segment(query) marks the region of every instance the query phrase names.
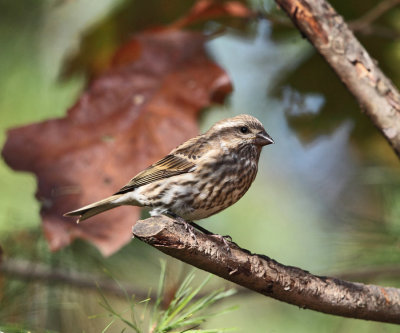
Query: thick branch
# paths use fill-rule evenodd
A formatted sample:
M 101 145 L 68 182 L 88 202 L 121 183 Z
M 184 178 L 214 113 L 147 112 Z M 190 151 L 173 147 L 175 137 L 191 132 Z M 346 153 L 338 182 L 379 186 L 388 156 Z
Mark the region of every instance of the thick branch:
M 195 240 L 183 225 L 174 220 L 164 216 L 138 221 L 133 228 L 134 236 L 171 256 L 247 288 L 284 302 L 325 313 L 348 317 L 400 324 L 400 290 L 396 289 L 350 282 L 328 277 L 315 276 L 299 268 L 283 265 L 265 256 L 253 254 L 246 250 L 239 248 L 236 244 L 230 243 L 232 249 L 228 251 L 221 240 L 194 230 Z
M 395 150 L 396 154 L 400 157 L 400 96 L 398 91 L 391 81 L 383 74 L 373 59 L 355 37 L 342 18 L 325 0 L 274 0 L 286 12 L 300 31 L 314 46 L 330 65 L 355 97 L 376 126 Z

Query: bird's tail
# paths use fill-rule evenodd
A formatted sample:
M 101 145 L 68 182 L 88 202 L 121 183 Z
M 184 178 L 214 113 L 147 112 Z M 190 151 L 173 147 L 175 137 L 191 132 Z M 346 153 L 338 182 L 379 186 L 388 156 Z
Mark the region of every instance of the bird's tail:
M 91 217 L 98 214 L 116 207 L 120 205 L 113 202 L 116 199 L 121 195 L 114 195 L 102 200 L 83 207 L 81 208 L 64 214 L 64 216 L 77 216 L 79 217 L 77 221 L 77 223 L 78 223 Z

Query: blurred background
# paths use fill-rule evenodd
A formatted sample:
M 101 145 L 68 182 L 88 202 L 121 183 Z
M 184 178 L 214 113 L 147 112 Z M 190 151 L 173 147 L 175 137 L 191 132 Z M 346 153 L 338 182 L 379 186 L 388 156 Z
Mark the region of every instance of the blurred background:
M 336 276 L 355 281 L 400 287 L 400 177 L 397 157 L 331 69 L 291 24 L 283 13 L 269 0 L 241 2 L 258 13 L 257 18 L 245 19 L 236 17 L 208 18 L 187 27 L 210 36 L 205 46 L 210 57 L 230 75 L 234 90 L 222 106 L 209 107 L 200 114 L 199 125 L 201 131 L 207 130 L 215 121 L 241 113 L 249 113 L 260 119 L 276 143 L 263 149 L 256 181 L 246 195 L 234 206 L 202 222 L 202 226 L 216 233 L 229 235 L 241 246 L 253 252 L 265 254 L 284 264 L 298 266 L 315 274 Z M 78 98 L 91 78 L 102 74 L 116 50 L 134 34 L 146 29 L 163 26 L 185 16 L 196 1 L 70 0 L 0 0 L 0 146 L 6 142 L 7 129 L 65 115 Z M 129 286 L 139 300 L 157 287 L 160 271 L 160 258 L 167 260 L 167 284 L 173 289 L 191 268 L 135 240 L 105 259 L 92 244 L 79 240 L 57 252 L 51 252 L 42 233 L 39 204 L 35 197 L 37 182 L 33 174 L 14 171 L 0 159 L 0 243 L 4 260 L 12 259 L 18 264 L 19 271 L 0 274 L 0 325 L 3 331 L 64 332 L 101 332 L 109 322 L 107 317 L 90 317 L 106 312 L 99 305 L 99 293 L 93 288 L 62 278 L 63 274 L 80 274 L 93 281 L 112 277 Z M 245 290 L 216 305 L 223 308 L 238 304 L 238 309 L 207 321 L 202 327 L 223 328 L 234 327 L 240 332 L 398 332 L 399 328 L 393 325 L 341 318 L 301 309 Z M 357 28 L 356 35 L 389 78 L 399 87 L 400 80 L 400 7 L 393 6 L 371 21 L 360 21 L 382 1 L 332 0 L 334 8 Z M 114 291 L 103 290 L 116 307 L 122 309 L 127 306 L 116 286 Z M 33 278 L 31 263 L 47 272 L 61 273 L 49 279 Z M 220 286 L 233 287 L 221 278 L 213 277 L 208 289 Z M 124 326 L 117 323 L 108 332 L 120 332 Z M 202 280 L 207 274 L 196 270 L 196 278 Z

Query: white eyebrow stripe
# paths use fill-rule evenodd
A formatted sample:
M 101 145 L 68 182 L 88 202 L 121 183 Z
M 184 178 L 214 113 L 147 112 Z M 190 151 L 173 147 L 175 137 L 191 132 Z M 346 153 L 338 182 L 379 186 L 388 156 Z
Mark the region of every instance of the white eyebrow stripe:
M 263 126 L 261 122 L 257 119 L 251 116 L 247 115 L 238 115 L 238 116 L 231 118 L 225 119 L 215 124 L 212 128 L 216 131 L 220 131 L 228 128 L 232 128 L 242 126 L 249 126 L 257 128 L 259 127 L 263 130 Z
M 226 122 L 215 125 L 214 129 L 218 130 L 226 128 L 231 128 L 239 125 L 241 123 L 237 122 L 229 121 L 230 122 Z

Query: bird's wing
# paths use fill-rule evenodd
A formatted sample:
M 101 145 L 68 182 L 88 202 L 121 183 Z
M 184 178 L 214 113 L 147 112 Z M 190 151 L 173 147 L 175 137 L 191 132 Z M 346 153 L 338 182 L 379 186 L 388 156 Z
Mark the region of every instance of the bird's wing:
M 126 185 L 119 190 L 116 194 L 121 194 L 126 193 L 134 189 L 147 184 L 163 179 L 171 177 L 177 175 L 193 171 L 197 165 L 183 156 L 179 156 L 170 154 L 165 157 L 154 164 L 150 166 L 138 174 Z
M 211 148 L 207 139 L 204 135 L 200 135 L 189 140 L 184 143 L 176 148 L 171 152 L 172 154 L 177 155 L 183 156 L 188 159 L 192 161 L 197 159 L 199 158 L 206 152 Z

